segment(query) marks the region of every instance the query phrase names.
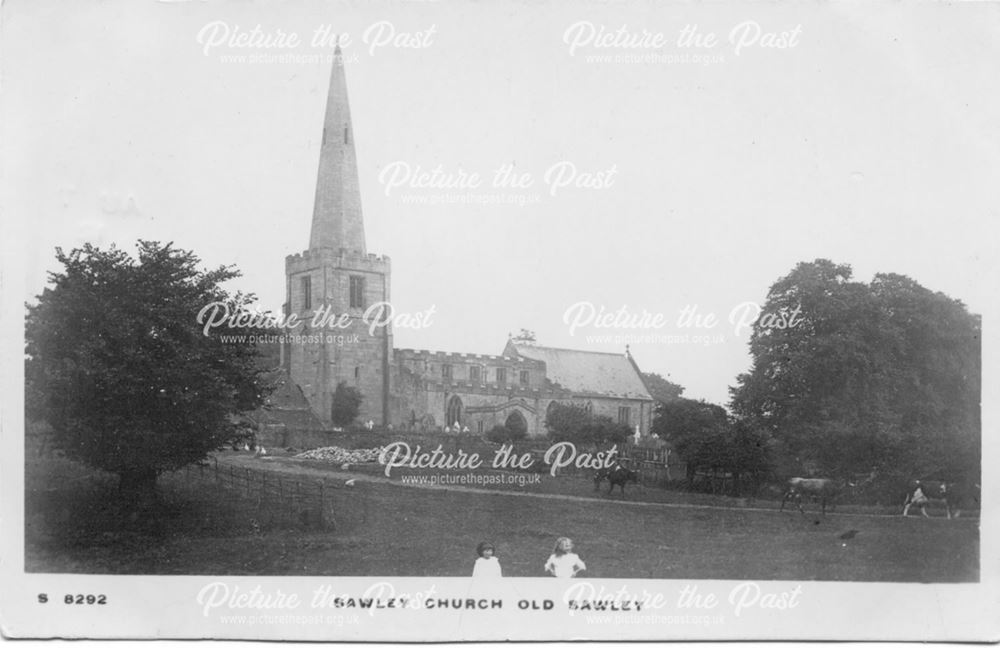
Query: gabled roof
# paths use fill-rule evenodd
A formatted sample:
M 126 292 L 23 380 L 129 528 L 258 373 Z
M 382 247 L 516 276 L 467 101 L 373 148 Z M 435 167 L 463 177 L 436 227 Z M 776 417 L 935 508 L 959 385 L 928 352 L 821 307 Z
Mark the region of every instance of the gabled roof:
M 519 344 L 509 340 L 503 355 L 516 355 L 544 362 L 546 366 L 546 377 L 554 383 L 580 395 L 588 395 L 653 400 L 631 358 L 624 354 L 584 351 L 540 346 L 532 344 Z
M 323 430 L 324 426 L 311 408 L 308 401 L 297 384 L 286 376 L 282 371 L 276 370 L 269 377 L 275 386 L 274 391 L 267 397 L 263 406 L 250 415 L 256 421 L 267 424 L 282 424 L 289 428 L 315 430 Z

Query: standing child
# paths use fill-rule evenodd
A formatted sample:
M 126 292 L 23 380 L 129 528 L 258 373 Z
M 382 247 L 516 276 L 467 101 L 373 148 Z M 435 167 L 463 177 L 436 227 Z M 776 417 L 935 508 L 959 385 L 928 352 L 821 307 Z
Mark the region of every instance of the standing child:
M 475 562 L 472 576 L 476 578 L 489 578 L 502 577 L 502 571 L 499 561 L 495 555 L 495 548 L 493 544 L 488 542 L 481 542 L 477 547 L 478 558 Z
M 577 554 L 573 552 L 573 545 L 572 540 L 566 537 L 562 537 L 557 540 L 552 554 L 549 558 L 545 565 L 545 571 L 556 577 L 563 578 L 571 578 L 581 571 L 585 570 L 586 566 Z

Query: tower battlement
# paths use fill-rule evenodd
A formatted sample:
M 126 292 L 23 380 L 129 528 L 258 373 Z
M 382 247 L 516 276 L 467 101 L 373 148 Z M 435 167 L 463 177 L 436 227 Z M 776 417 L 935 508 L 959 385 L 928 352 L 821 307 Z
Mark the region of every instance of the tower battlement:
M 545 363 L 535 360 L 517 356 L 500 356 L 496 355 L 448 352 L 398 348 L 394 350 L 397 360 L 405 360 L 414 361 L 418 360 L 442 362 L 449 361 L 472 363 L 476 361 L 494 363 L 499 365 L 510 366 L 518 365 L 525 366 L 540 366 Z
M 322 267 L 329 267 L 383 273 L 388 273 L 391 268 L 391 258 L 387 255 L 380 255 L 342 248 L 330 248 L 326 247 L 308 250 L 295 254 L 286 256 L 286 274 L 292 274 Z

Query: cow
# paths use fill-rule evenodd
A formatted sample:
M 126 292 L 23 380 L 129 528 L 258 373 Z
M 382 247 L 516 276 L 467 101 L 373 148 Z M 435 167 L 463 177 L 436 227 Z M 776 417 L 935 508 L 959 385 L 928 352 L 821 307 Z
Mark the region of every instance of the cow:
M 619 464 L 609 468 L 603 468 L 598 470 L 594 477 L 594 491 L 598 490 L 601 482 L 606 479 L 609 481 L 609 489 L 608 494 L 612 493 L 615 486 L 619 486 L 624 498 L 626 482 L 639 483 L 639 472 L 635 470 L 630 470 Z
M 960 516 L 961 512 L 956 506 L 958 502 L 956 483 L 940 481 L 927 481 L 915 480 L 908 491 L 903 504 L 902 516 L 907 517 L 909 509 L 914 505 L 919 507 L 923 516 L 929 518 L 927 511 L 927 505 L 932 502 L 940 502 L 944 504 L 948 520 L 952 518 L 952 511 L 956 519 Z
M 821 513 L 825 516 L 826 504 L 838 496 L 845 486 L 852 486 L 851 482 L 834 480 L 827 478 L 809 478 L 793 477 L 788 480 L 780 508 L 782 512 L 786 502 L 790 499 L 795 499 L 801 514 L 805 513 L 801 502 L 803 495 L 818 499 L 821 505 Z

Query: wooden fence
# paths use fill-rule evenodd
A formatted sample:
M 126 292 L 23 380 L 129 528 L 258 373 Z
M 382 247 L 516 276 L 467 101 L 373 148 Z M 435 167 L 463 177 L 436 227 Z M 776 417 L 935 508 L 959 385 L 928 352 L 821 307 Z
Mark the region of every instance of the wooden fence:
M 678 460 L 673 452 L 666 448 L 652 448 L 636 446 L 631 444 L 624 444 L 619 449 L 621 458 L 634 469 L 639 469 L 641 483 L 646 486 L 654 485 L 659 486 L 665 485 L 671 482 L 685 479 L 686 473 L 686 464 Z

